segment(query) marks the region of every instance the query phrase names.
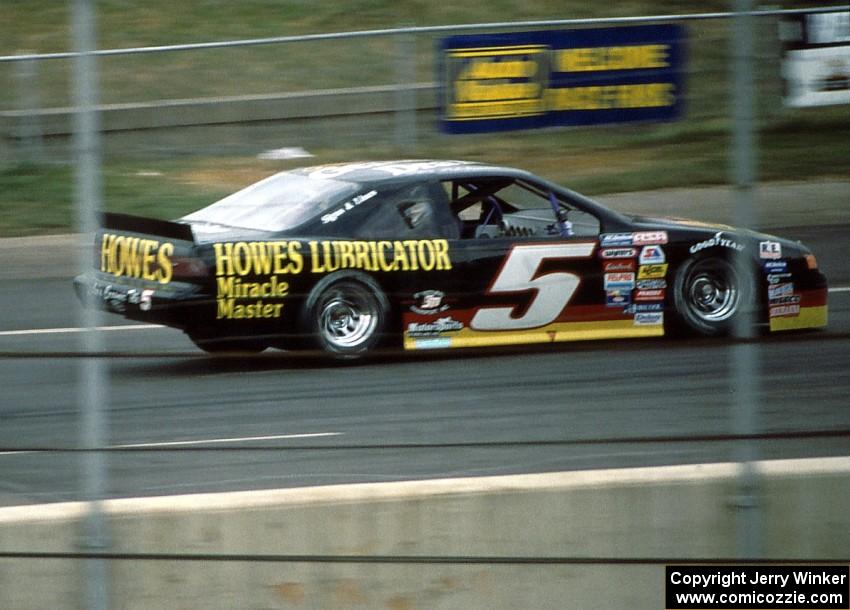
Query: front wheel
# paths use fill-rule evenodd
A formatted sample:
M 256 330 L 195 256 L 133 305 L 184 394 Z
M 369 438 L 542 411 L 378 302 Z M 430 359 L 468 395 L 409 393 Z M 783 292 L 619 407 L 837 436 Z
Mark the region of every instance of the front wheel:
M 687 260 L 676 274 L 674 285 L 674 302 L 677 316 L 686 328 L 706 336 L 715 336 L 728 334 L 732 331 L 736 319 L 744 309 L 751 306 L 753 296 L 752 279 L 742 275 L 732 262 L 722 258 L 712 257 L 704 257 Z
M 389 310 L 389 304 L 382 290 L 370 277 L 359 273 L 345 273 L 324 278 L 314 289 L 304 306 L 301 324 L 302 331 L 307 333 L 314 346 L 334 357 L 348 359 L 360 357 L 378 345 L 382 338 Z

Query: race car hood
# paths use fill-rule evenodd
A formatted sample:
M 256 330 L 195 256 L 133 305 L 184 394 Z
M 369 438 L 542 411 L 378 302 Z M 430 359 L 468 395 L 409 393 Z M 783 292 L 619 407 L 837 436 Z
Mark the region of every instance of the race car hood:
M 810 250 L 798 242 L 773 235 L 748 229 L 737 228 L 733 226 L 719 223 L 709 223 L 687 219 L 673 218 L 654 218 L 635 216 L 631 218 L 635 225 L 641 229 L 652 230 L 665 230 L 677 233 L 687 239 L 690 233 L 695 240 L 701 240 L 720 232 L 737 235 L 752 242 L 767 241 L 779 242 L 783 248 L 793 253 L 807 254 Z

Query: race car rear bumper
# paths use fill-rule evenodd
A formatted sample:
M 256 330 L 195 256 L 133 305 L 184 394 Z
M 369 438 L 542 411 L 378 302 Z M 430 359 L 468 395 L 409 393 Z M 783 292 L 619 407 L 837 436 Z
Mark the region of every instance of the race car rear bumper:
M 77 297 L 84 306 L 97 308 L 141 322 L 162 324 L 178 328 L 183 328 L 200 305 L 208 300 L 202 295 L 199 287 L 192 284 L 173 282 L 166 287 L 154 286 L 148 282 L 121 281 L 112 276 L 90 272 L 75 277 L 73 283 Z

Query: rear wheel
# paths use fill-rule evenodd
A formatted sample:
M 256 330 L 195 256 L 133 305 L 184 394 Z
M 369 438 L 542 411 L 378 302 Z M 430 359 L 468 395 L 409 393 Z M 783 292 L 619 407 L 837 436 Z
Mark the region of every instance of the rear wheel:
M 317 284 L 304 306 L 301 318 L 301 329 L 309 335 L 309 340 L 317 348 L 335 357 L 351 359 L 361 356 L 377 346 L 382 338 L 389 312 L 389 304 L 380 287 L 370 278 L 364 274 L 354 272 L 328 276 Z
M 753 295 L 751 280 L 747 277 L 742 275 L 732 262 L 719 257 L 703 257 L 689 260 L 681 267 L 676 275 L 674 286 L 674 298 L 675 308 L 679 319 L 687 329 L 707 336 L 716 336 L 730 333 L 737 318 L 745 308 L 750 306 Z

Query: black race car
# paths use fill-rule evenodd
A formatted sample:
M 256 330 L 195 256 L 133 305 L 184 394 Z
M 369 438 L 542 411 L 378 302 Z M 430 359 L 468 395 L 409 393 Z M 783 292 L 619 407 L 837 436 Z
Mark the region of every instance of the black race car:
M 132 319 L 180 328 L 206 351 L 314 348 L 339 357 L 355 357 L 381 345 L 395 344 L 411 350 L 663 335 L 673 329 L 713 336 L 728 333 L 740 312 L 749 311 L 752 321 L 773 331 L 826 326 L 827 283 L 809 249 L 799 243 L 750 231 L 693 222 L 627 216 L 608 209 L 579 194 L 521 170 L 461 161 L 387 161 L 315 166 L 278 173 L 173 222 L 106 213 L 96 238 L 94 269 L 74 279 L 79 299 Z M 740 273 L 734 261 L 739 252 L 752 264 L 752 273 Z

